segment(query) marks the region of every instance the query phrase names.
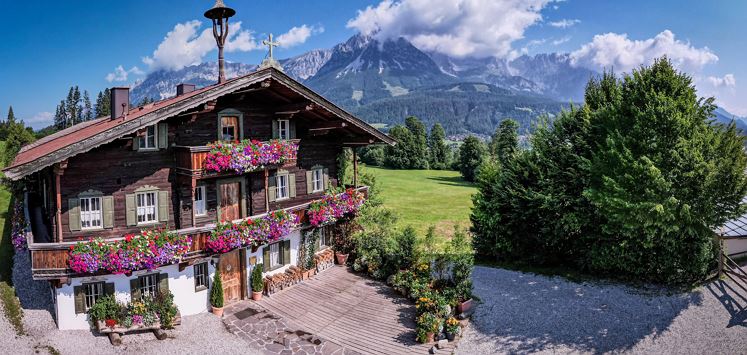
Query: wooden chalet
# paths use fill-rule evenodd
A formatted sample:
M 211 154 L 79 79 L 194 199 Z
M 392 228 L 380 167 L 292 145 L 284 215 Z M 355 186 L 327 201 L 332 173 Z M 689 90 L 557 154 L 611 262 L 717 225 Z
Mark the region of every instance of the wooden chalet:
M 55 294 L 58 325 L 62 329 L 88 328 L 85 311 L 103 293 L 113 293 L 123 301 L 150 288 L 170 288 L 183 316 L 208 310 L 208 279 L 220 268 L 227 302 L 248 297 L 248 272 L 254 264 L 265 265 L 265 273 L 283 272 L 284 268 L 296 263 L 301 234 L 296 230 L 275 245 L 267 245 L 254 252 L 244 247 L 218 256 L 205 252 L 206 239 L 218 221 L 238 220 L 278 210 L 292 211 L 302 218 L 310 202 L 322 197 L 328 187 L 338 186 L 336 159 L 345 147 L 358 147 L 376 143 L 394 144 L 392 139 L 318 95 L 272 65 L 250 74 L 199 89 L 185 83 L 177 88 L 177 96 L 140 107 L 130 107 L 128 88 L 113 88 L 111 98 L 112 115 L 76 125 L 23 147 L 12 164 L 4 170 L 7 177 L 23 183 L 25 213 L 29 222 L 28 247 L 31 254 L 33 279 L 49 281 Z M 117 240 L 129 233 L 136 233 L 145 228 L 164 228 L 192 236 L 190 251 L 180 264 L 125 274 L 76 274 L 69 266 L 69 249 L 79 241 L 94 238 Z M 241 174 L 207 172 L 203 164 L 212 142 L 243 140 L 267 141 L 272 139 L 289 140 L 298 144 L 297 159 L 283 164 Z M 366 192 L 368 188 L 358 185 L 356 168 L 353 188 Z M 270 268 L 266 259 L 271 250 L 274 260 Z

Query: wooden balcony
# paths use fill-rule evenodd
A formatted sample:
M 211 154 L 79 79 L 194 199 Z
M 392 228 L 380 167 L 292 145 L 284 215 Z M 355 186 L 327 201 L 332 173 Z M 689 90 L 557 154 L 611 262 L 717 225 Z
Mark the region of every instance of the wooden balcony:
M 63 280 L 76 275 L 68 266 L 69 253 L 70 249 L 77 242 L 47 243 L 33 243 L 33 236 L 27 232 L 28 249 L 31 254 L 31 263 L 33 280 Z M 180 268 L 190 264 L 196 260 L 210 255 L 205 249 L 209 235 L 216 226 L 215 224 L 177 230 L 175 232 L 181 235 L 192 235 L 191 249 L 183 259 Z M 299 216 L 299 228 L 304 228 L 308 222 L 307 212 L 311 202 L 300 204 L 283 209 Z M 368 186 L 355 188 L 368 198 Z M 265 213 L 249 217 L 253 219 L 264 217 Z M 111 242 L 123 239 L 123 237 L 106 239 Z
M 175 146 L 175 151 L 176 169 L 179 174 L 197 177 L 229 175 L 233 175 L 233 173 L 221 173 L 209 172 L 204 169 L 204 166 L 207 156 L 211 149 L 209 146 Z M 296 160 L 290 160 L 281 166 L 292 166 L 296 164 Z M 300 139 L 289 140 L 297 145 L 300 141 Z

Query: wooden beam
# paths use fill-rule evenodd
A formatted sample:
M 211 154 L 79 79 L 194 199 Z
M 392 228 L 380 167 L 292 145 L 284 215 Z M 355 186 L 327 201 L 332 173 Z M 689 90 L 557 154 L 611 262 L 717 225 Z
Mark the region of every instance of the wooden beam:
M 346 141 L 341 144 L 344 146 L 356 146 L 373 144 L 375 140 L 371 139 L 367 139 L 369 140 L 354 140 Z
M 61 177 L 64 173 L 64 171 L 67 167 L 68 163 L 67 159 L 66 159 L 56 164 L 54 168 L 55 180 L 56 206 L 56 213 L 55 215 L 57 231 L 57 242 L 62 242 L 63 240 L 62 228 L 61 215 Z
M 328 122 L 321 122 L 316 125 L 311 126 L 308 131 L 329 130 L 347 127 L 347 123 L 343 121 L 332 121 Z
M 265 213 L 269 213 L 269 171 L 266 167 L 264 170 L 264 180 L 265 200 Z

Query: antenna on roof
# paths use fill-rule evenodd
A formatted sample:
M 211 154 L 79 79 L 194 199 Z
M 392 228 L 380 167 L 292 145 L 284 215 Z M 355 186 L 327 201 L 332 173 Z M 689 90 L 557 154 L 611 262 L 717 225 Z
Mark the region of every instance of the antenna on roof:
M 205 17 L 212 20 L 213 28 L 213 34 L 217 44 L 218 48 L 219 83 L 222 83 L 226 81 L 225 72 L 225 65 L 223 49 L 226 39 L 228 36 L 228 19 L 237 13 L 233 9 L 226 7 L 222 0 L 216 0 L 215 5 L 204 13 Z

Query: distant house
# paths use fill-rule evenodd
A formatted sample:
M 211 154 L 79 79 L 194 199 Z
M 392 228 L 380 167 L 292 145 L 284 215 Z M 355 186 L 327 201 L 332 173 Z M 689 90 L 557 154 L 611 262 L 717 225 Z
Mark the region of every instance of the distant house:
M 721 229 L 717 231 L 724 241 L 724 246 L 728 255 L 732 257 L 747 256 L 747 214 L 725 223 Z
M 103 294 L 112 294 L 123 301 L 162 289 L 170 289 L 183 316 L 208 310 L 208 281 L 215 272 L 221 272 L 227 303 L 246 298 L 248 293 L 248 276 L 253 267 L 263 267 L 265 275 L 284 272 L 289 266 L 298 263 L 300 229 L 308 228 L 306 213 L 310 202 L 321 198 L 329 187 L 339 186 L 336 159 L 345 147 L 359 147 L 374 143 L 394 143 L 391 138 L 331 103 L 274 67 L 268 67 L 246 75 L 196 90 L 192 85 L 179 85 L 177 96 L 140 107 L 130 108 L 128 88 L 113 88 L 111 98 L 112 114 L 68 128 L 22 148 L 13 163 L 4 170 L 7 177 L 23 184 L 25 205 L 32 232 L 28 236 L 34 280 L 48 280 L 54 296 L 57 323 L 60 329 L 89 329 L 85 312 Z M 116 274 L 101 270 L 91 273 L 75 273 L 70 265 L 70 248 L 80 241 L 102 237 L 105 243 L 153 228 L 170 230 L 181 236 L 191 236 L 189 251 L 177 264 Z M 222 254 L 206 250 L 206 241 L 218 221 L 239 221 L 281 210 L 300 216 L 302 223 L 281 238 L 259 248 L 243 247 Z M 296 159 L 240 173 L 206 171 L 204 162 L 213 142 L 235 142 L 244 139 L 266 142 L 289 142 L 298 146 Z M 365 193 L 365 186 L 349 186 Z M 322 237 L 321 248 L 331 243 Z

